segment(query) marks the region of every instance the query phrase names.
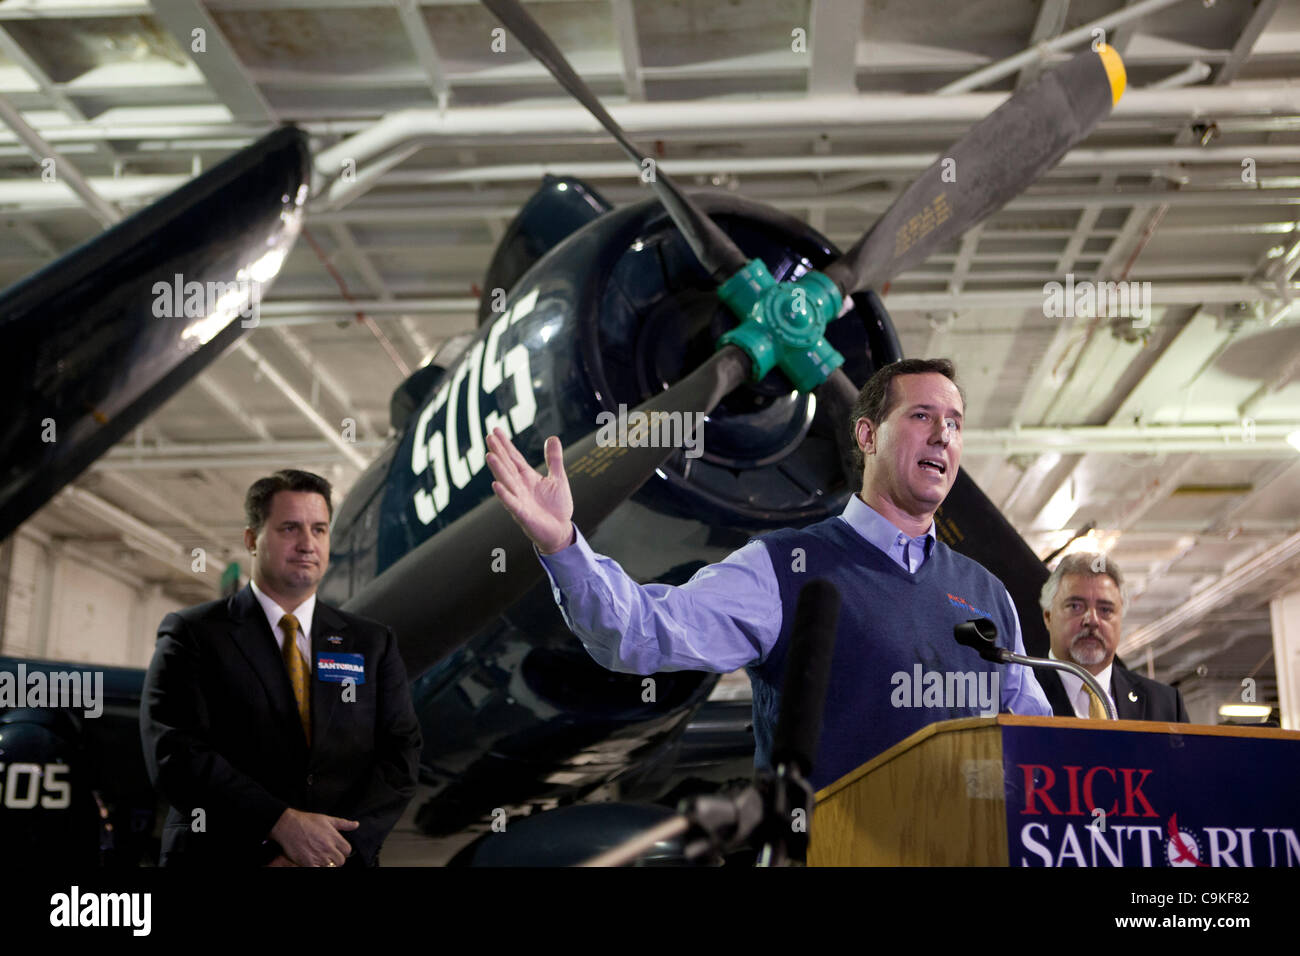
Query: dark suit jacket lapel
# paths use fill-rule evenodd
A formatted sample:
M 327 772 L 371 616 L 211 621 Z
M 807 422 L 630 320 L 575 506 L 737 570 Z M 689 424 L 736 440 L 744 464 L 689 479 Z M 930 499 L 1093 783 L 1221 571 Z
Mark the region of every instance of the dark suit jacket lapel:
M 316 673 L 316 659 L 322 653 L 354 653 L 352 636 L 349 632 L 347 623 L 335 609 L 317 600 L 313 618 L 312 651 L 313 745 L 326 737 L 336 708 L 341 701 L 343 685 L 339 683 L 320 681 Z M 342 639 L 337 643 L 328 641 L 332 637 Z M 366 680 L 371 679 L 373 675 L 366 673 Z
M 274 710 L 301 733 L 301 728 L 290 682 L 275 636 L 259 603 L 250 586 L 246 586 L 230 598 L 229 604 L 233 626 L 232 631 L 233 642 L 249 663 L 265 690 Z
M 1148 719 L 1147 712 L 1148 702 L 1143 691 L 1131 677 L 1128 671 L 1116 661 L 1112 667 L 1111 691 L 1115 703 L 1117 714 L 1120 719 L 1144 720 Z
M 1057 672 L 1053 670 L 1037 670 L 1036 676 L 1053 711 L 1054 715 L 1060 716 L 1075 717 L 1075 712 Z

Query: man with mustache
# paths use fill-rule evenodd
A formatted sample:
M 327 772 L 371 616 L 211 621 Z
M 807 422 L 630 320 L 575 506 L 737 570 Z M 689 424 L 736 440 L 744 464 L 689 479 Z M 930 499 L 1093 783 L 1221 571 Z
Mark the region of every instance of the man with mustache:
M 1040 601 L 1051 640 L 1050 657 L 1079 664 L 1097 678 L 1114 703 L 1119 719 L 1190 722 L 1179 690 L 1131 672 L 1114 658 L 1121 633 L 1125 596 L 1123 577 L 1117 563 L 1104 555 L 1092 553 L 1073 553 L 1062 559 L 1042 589 Z M 1042 671 L 1037 675 L 1056 716 L 1103 718 L 1105 713 L 1078 678 L 1065 672 Z

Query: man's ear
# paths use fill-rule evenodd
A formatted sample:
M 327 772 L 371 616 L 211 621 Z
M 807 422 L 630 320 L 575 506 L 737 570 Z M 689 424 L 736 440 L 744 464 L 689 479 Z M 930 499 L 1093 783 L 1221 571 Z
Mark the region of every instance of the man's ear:
M 245 548 L 251 553 L 255 553 L 256 549 L 256 533 L 250 528 L 245 528 L 243 533 Z
M 873 451 L 876 436 L 874 427 L 870 420 L 864 417 L 858 419 L 855 423 L 855 439 L 859 448 L 865 455 Z

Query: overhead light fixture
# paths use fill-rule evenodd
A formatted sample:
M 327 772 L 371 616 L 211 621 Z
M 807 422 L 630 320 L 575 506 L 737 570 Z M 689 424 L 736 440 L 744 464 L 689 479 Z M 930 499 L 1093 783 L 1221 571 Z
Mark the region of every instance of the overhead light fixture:
M 1104 553 L 1107 549 L 1096 529 L 1092 528 L 1088 530 L 1086 534 L 1075 538 L 1062 552 L 1062 557 L 1077 553 Z
M 1218 712 L 1220 717 L 1238 720 L 1245 720 L 1264 721 L 1270 716 L 1272 709 L 1270 705 L 1249 703 L 1225 703 L 1220 706 Z
M 1038 523 L 1040 527 L 1052 530 L 1062 530 L 1077 510 L 1077 504 L 1073 491 L 1073 481 L 1066 481 L 1057 490 L 1041 511 Z
M 1289 433 L 1286 437 L 1286 441 L 1300 453 L 1300 428 Z

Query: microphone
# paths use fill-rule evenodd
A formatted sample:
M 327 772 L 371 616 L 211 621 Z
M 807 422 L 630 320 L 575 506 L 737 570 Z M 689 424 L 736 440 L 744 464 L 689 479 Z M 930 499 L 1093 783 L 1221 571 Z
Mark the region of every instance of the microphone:
M 1099 701 L 1109 720 L 1118 720 L 1114 705 L 1095 677 L 1084 668 L 1072 662 L 1032 657 L 1015 653 L 996 644 L 997 630 L 995 623 L 986 618 L 968 620 L 954 627 L 954 637 L 961 645 L 975 649 L 983 659 L 998 663 L 1016 663 L 1038 669 L 1068 671 L 1081 680 Z
M 810 776 L 817 752 L 841 602 L 839 591 L 826 580 L 816 579 L 803 586 L 799 593 L 791 635 L 791 648 L 782 690 L 782 704 L 774 737 L 772 759 L 774 768 L 795 765 L 802 776 Z

